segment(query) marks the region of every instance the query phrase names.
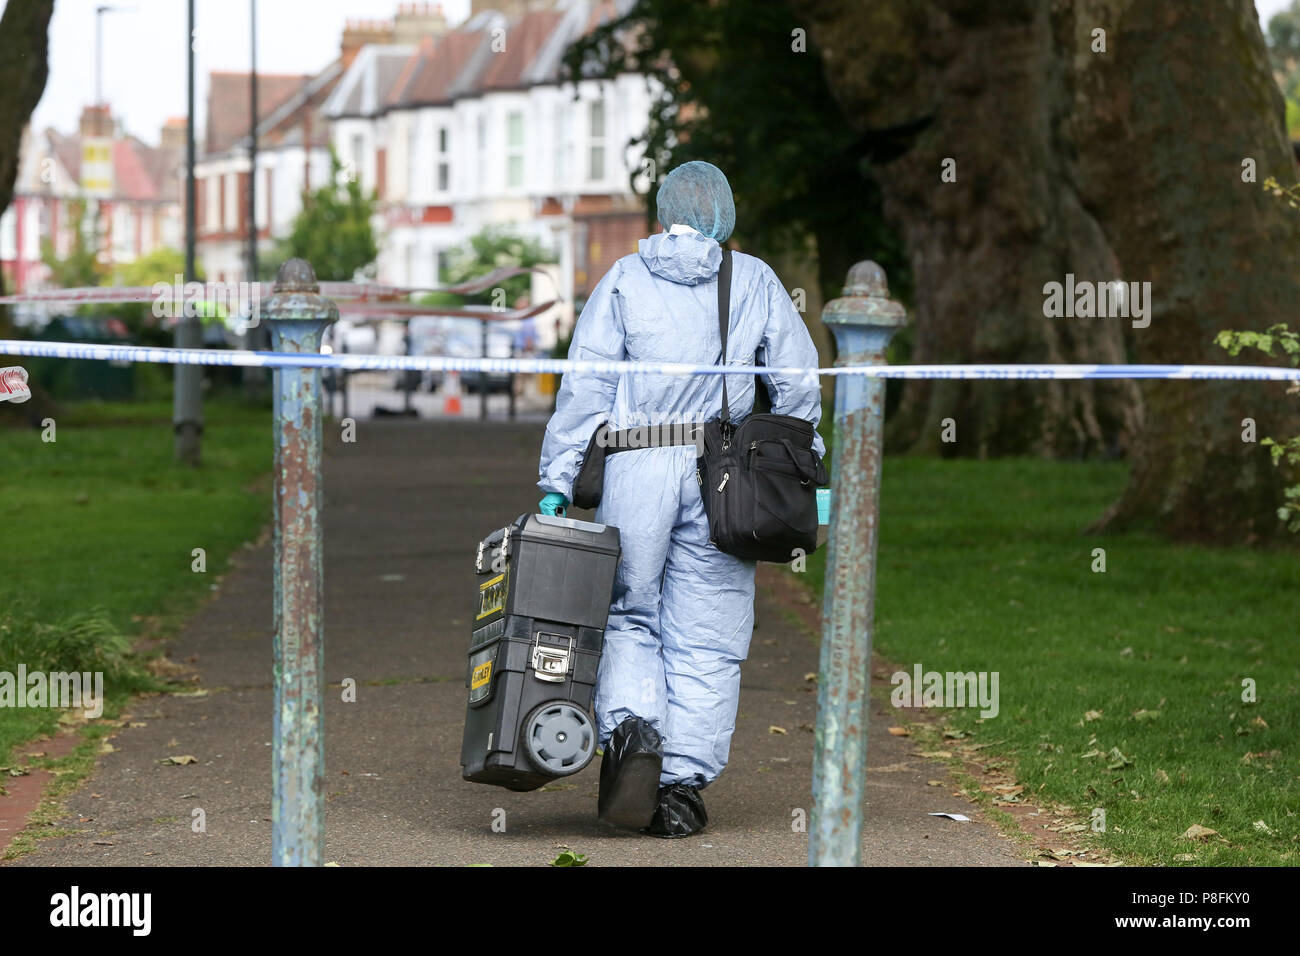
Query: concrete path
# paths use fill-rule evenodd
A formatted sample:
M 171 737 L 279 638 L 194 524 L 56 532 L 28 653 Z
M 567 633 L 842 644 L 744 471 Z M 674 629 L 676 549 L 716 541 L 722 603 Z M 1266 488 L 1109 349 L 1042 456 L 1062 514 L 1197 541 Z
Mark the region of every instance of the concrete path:
M 521 794 L 461 781 L 459 763 L 470 608 L 476 594 L 472 566 L 475 544 L 491 529 L 536 506 L 534 478 L 542 428 L 537 424 L 398 421 L 360 422 L 355 444 L 342 444 L 327 427 L 326 502 L 326 674 L 332 686 L 353 677 L 358 686 L 356 703 L 344 703 L 337 685 L 327 691 L 327 859 L 345 865 L 542 865 L 566 846 L 589 856 L 591 865 L 804 865 L 808 838 L 792 824 L 809 809 L 815 692 L 804 676 L 817 668 L 816 646 L 776 568 L 762 568 L 755 637 L 744 681 L 730 768 L 705 794 L 712 824 L 699 837 L 666 841 L 610 830 L 595 822 L 598 765 L 544 791 Z M 69 802 L 67 825 L 79 834 L 42 842 L 40 850 L 8 865 L 265 865 L 270 857 L 271 599 L 270 547 L 245 550 L 213 599 L 193 619 L 173 646 L 172 659 L 198 668 L 206 696 L 144 698 L 134 707 L 131 726 L 118 733 L 95 774 Z M 872 705 L 864 861 L 889 865 L 1003 865 L 1023 863 L 1021 854 L 949 786 L 927 787 L 927 780 L 948 779 L 940 765 L 915 756 L 911 741 L 887 735 L 890 714 Z M 957 823 L 926 815 L 930 811 L 964 811 L 978 822 Z M 198 763 L 177 767 L 159 762 L 172 755 L 193 755 Z M 206 833 L 192 832 L 194 810 L 204 810 Z M 505 812 L 505 833 L 491 828 L 498 809 Z

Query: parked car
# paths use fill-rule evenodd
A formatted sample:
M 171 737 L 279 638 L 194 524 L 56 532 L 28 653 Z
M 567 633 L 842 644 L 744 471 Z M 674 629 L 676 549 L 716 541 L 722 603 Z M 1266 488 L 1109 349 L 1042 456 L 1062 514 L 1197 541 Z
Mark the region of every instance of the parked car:
M 483 322 L 474 318 L 430 315 L 410 319 L 411 355 L 441 355 L 458 358 L 483 358 Z M 492 358 L 510 358 L 520 355 L 520 341 L 531 341 L 531 320 L 504 322 L 488 319 L 486 355 Z M 509 389 L 509 373 L 492 372 L 485 375 L 488 392 L 500 392 Z M 421 373 L 420 386 L 432 391 L 442 388 L 445 375 L 441 372 Z M 460 377 L 462 388 L 468 392 L 477 392 L 483 377 L 474 372 L 464 372 Z

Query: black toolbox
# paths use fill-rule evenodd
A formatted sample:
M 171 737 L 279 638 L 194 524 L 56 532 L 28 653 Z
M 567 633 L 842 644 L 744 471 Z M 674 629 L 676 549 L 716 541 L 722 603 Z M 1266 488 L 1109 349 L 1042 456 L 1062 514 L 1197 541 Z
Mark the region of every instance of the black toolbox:
M 480 542 L 476 558 L 477 591 L 466 681 L 468 700 L 461 759 L 464 779 L 525 792 L 584 769 L 596 752 L 597 736 L 590 710 L 620 551 L 619 529 L 574 519 L 526 513 Z

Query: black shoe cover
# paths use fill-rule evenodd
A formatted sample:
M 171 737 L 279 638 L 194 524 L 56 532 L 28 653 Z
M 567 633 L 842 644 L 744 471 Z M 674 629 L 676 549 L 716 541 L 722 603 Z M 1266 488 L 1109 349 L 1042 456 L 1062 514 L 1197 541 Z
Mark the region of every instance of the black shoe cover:
M 690 836 L 703 830 L 708 820 L 703 800 L 699 789 L 685 784 L 675 784 L 660 789 L 658 804 L 651 823 L 645 832 L 650 835 L 666 838 L 677 838 Z
M 628 717 L 616 728 L 605 747 L 601 767 L 598 806 L 598 818 L 607 824 L 633 830 L 641 830 L 649 825 L 655 812 L 663 757 L 660 735 L 648 722 L 638 717 Z

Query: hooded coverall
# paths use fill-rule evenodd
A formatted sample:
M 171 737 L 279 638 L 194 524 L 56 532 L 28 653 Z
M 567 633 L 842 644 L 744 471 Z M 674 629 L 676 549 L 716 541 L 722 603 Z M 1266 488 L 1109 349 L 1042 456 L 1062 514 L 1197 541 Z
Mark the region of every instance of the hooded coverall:
M 697 477 L 694 444 L 622 450 L 608 457 L 596 521 L 620 528 L 622 551 L 596 684 L 595 707 L 602 745 L 622 720 L 633 715 L 649 721 L 663 738 L 662 786 L 679 783 L 702 788 L 712 782 L 726 765 L 737 712 L 741 662 L 746 658 L 752 633 L 755 564 L 721 552 L 711 542 Z M 639 253 L 618 260 L 593 291 L 578 319 L 569 352 L 569 359 L 720 364 L 717 275 L 722 253 L 719 243 L 684 225 L 639 241 Z M 565 374 L 543 444 L 538 488 L 572 499 L 572 487 L 592 433 L 605 421 L 613 431 L 635 427 L 702 422 L 721 417 L 722 376 L 599 375 Z M 758 258 L 734 252 L 726 365 L 816 368 L 818 356 L 804 323 L 775 273 Z M 774 413 L 794 415 L 816 424 L 820 418 L 820 391 L 815 374 L 791 376 L 763 375 Z M 755 370 L 726 376 L 731 419 L 737 423 L 753 409 Z M 820 435 L 814 449 L 825 454 Z

